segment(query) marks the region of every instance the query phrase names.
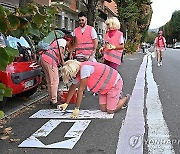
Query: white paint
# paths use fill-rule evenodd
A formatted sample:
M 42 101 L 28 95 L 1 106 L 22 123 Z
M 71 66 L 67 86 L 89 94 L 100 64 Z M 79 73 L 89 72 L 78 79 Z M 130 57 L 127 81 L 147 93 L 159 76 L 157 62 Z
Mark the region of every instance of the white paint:
M 71 118 L 73 111 L 73 110 L 60 111 L 59 109 L 46 109 L 44 110 L 40 110 L 31 116 L 30 118 L 60 118 L 64 119 Z M 103 112 L 99 110 L 80 110 L 79 117 L 76 119 L 90 119 L 97 118 L 101 119 L 99 118 L 106 119 L 112 119 L 114 115 L 115 114 L 108 114 L 107 112 Z
M 156 82 L 154 80 L 152 72 L 152 62 L 151 57 L 148 57 L 148 62 L 146 74 L 147 78 L 147 85 L 148 91 L 146 100 L 147 114 L 148 134 L 148 142 L 147 140 L 149 152 L 151 154 L 158 154 L 162 153 L 167 154 L 173 154 L 175 153 L 170 140 L 169 131 L 166 123 L 163 117 L 162 111 L 163 113 L 163 111 L 160 99 L 159 100 L 158 89 Z
M 72 149 L 78 141 L 85 130 L 88 126 L 90 124 L 91 120 L 49 120 L 48 122 L 44 124 L 44 125 L 28 138 L 19 145 L 18 147 L 26 147 L 43 148 L 50 148 L 67 149 Z M 46 137 L 62 122 L 68 122 L 74 123 L 73 125 L 68 131 L 65 135 L 64 137 L 67 138 L 72 138 L 70 139 L 59 142 L 47 145 L 43 144 L 39 139 L 38 141 L 38 137 Z
M 117 147 L 116 154 L 143 154 L 143 138 L 145 130 L 144 125 L 145 127 L 144 114 L 143 116 L 144 102 L 144 95 L 145 77 L 145 73 L 147 61 L 147 56 L 144 56 L 144 58 L 137 75 L 136 82 L 133 90 L 132 95 L 128 104 L 128 107 L 125 119 L 119 133 L 119 139 Z

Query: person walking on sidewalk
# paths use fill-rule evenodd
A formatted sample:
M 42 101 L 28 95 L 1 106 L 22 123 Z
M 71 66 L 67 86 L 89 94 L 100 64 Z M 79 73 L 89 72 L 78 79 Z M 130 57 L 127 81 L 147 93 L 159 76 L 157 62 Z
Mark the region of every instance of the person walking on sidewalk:
M 52 107 L 56 107 L 58 103 L 57 96 L 59 81 L 59 69 L 58 67 L 64 63 L 64 57 L 63 53 L 64 53 L 66 47 L 68 47 L 71 49 L 75 46 L 76 42 L 76 38 L 73 36 L 66 38 L 68 40 L 62 39 L 54 40 L 50 45 L 50 49 L 45 51 L 42 51 L 41 60 L 41 65 L 44 71 L 47 84 L 49 98 L 50 100 L 50 104 Z M 59 48 L 58 46 L 59 44 Z
M 166 50 L 166 41 L 164 37 L 161 35 L 163 35 L 163 31 L 160 30 L 158 33 L 158 35 L 155 39 L 154 44 L 154 46 L 157 52 L 157 58 L 158 66 L 161 66 L 162 64 L 162 60 L 163 56 L 162 52 L 163 52 L 165 48 Z
M 101 47 L 99 51 L 101 53 L 103 53 L 104 64 L 105 64 L 117 70 L 117 68 L 121 63 L 121 58 L 123 53 L 124 45 L 124 40 L 123 33 L 119 30 L 120 28 L 120 24 L 119 20 L 115 17 L 109 17 L 105 22 L 105 23 L 107 27 L 107 31 L 104 38 L 105 42 L 105 43 L 104 47 Z
M 145 52 L 146 48 L 146 43 L 144 42 L 142 42 L 142 50 L 143 54 L 147 53 Z
M 78 43 L 78 44 L 75 50 L 76 50 L 76 54 L 77 60 L 81 61 L 86 60 L 92 61 L 96 61 L 95 56 L 97 45 L 98 45 L 97 34 L 95 30 L 92 26 L 87 25 L 87 18 L 85 13 L 84 12 L 80 12 L 78 15 L 79 27 L 75 28 L 74 32 L 73 32 L 76 37 L 77 37 Z
M 118 71 L 106 65 L 101 63 L 88 61 L 84 62 L 81 62 L 73 60 L 68 60 L 70 61 L 66 61 L 62 69 L 62 75 L 63 81 L 66 85 L 72 78 L 72 84 L 70 87 L 68 94 L 67 99 L 65 103 L 57 106 L 58 109 L 66 110 L 71 99 L 76 89 L 76 85 L 79 84 L 79 86 L 77 94 L 77 100 L 75 106 L 75 108 L 72 115 L 72 118 L 77 118 L 79 114 L 79 110 L 83 96 L 83 92 L 85 87 L 87 86 L 91 89 L 90 90 L 96 93 L 98 92 L 99 94 L 99 100 L 100 110 L 104 112 L 111 113 L 109 114 L 114 113 L 120 110 L 123 106 L 123 105 L 128 103 L 130 96 L 129 94 L 122 98 L 120 98 L 120 94 L 122 90 L 123 85 L 123 81 Z

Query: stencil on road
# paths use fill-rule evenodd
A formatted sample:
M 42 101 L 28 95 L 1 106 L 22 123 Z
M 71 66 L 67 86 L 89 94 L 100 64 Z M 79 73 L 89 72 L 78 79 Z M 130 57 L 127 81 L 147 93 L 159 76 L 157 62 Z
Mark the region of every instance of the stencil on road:
M 43 148 L 49 148 L 68 149 L 72 149 L 78 141 L 85 130 L 88 126 L 90 124 L 91 120 L 53 120 L 51 119 L 46 123 L 39 129 L 33 134 L 19 145 L 18 147 L 26 147 Z M 69 139 L 51 144 L 47 145 L 46 145 L 39 140 L 38 137 L 47 137 L 61 122 L 67 122 L 67 123 L 71 122 L 75 123 L 73 125 L 68 131 L 65 135 L 64 138 L 72 138 L 70 139 Z
M 61 110 L 55 109 L 46 109 L 44 110 L 40 110 L 31 116 L 30 118 L 48 118 L 52 119 L 55 118 L 59 118 L 64 119 L 71 118 L 73 111 L 74 110 L 59 111 Z M 99 110 L 80 110 L 79 117 L 76 119 L 92 119 L 96 118 L 101 119 L 112 119 L 114 115 L 115 114 L 108 114 L 107 112 L 103 112 Z

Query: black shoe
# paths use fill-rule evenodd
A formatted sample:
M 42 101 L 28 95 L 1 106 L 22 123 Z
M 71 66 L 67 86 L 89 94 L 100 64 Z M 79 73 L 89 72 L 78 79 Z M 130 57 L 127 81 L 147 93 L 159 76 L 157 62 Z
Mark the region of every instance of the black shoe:
M 125 109 L 129 106 L 128 105 L 131 95 L 130 94 L 126 94 L 125 98 L 126 96 L 126 100 L 121 109 Z
M 58 103 L 52 103 L 50 100 L 50 106 L 53 107 L 57 107 Z
M 94 93 L 91 95 L 95 96 L 99 94 L 98 93 Z

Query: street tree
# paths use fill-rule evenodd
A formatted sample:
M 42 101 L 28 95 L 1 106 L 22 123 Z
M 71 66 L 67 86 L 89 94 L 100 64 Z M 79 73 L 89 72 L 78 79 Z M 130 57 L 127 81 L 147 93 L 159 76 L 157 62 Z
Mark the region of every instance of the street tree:
M 179 11 L 175 11 L 172 15 L 171 19 L 172 25 L 172 33 L 173 37 L 177 39 L 177 41 L 180 41 L 180 34 L 179 36 L 180 32 L 180 9 Z
M 122 30 L 124 33 L 128 32 L 128 36 L 126 50 L 128 52 L 132 52 L 136 51 L 137 47 L 143 40 L 144 42 L 146 35 L 147 37 L 147 32 L 149 27 L 152 15 L 152 10 L 151 3 L 153 3 L 149 0 L 119 0 L 115 0 L 116 4 L 117 2 L 118 14 L 119 18 L 122 24 Z
M 176 10 L 178 11 L 173 12 L 171 18 L 169 22 L 168 22 L 164 25 L 159 28 L 159 29 L 163 30 L 163 34 L 165 37 L 168 44 L 173 44 L 178 41 L 180 41 L 180 34 L 179 36 L 180 32 L 180 10 Z
M 94 26 L 94 22 L 96 17 L 97 8 L 98 2 L 101 0 L 87 0 L 87 2 L 84 0 L 79 0 L 86 6 L 87 10 L 87 14 L 88 18 L 87 19 L 88 25 Z M 103 0 L 109 2 L 109 3 L 113 0 Z

